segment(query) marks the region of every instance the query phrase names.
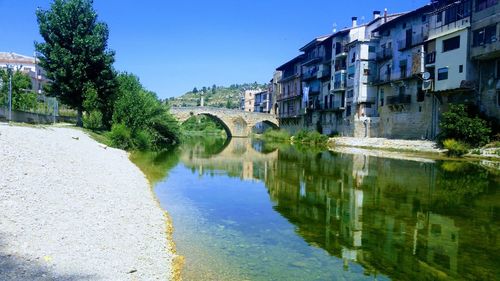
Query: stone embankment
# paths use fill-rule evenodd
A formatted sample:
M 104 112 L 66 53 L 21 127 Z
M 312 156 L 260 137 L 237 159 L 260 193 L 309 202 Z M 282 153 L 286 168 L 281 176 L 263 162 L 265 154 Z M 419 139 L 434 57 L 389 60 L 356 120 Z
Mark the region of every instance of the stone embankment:
M 75 129 L 52 127 L 41 128 L 19 127 L 0 124 L 0 280 L 168 280 L 172 278 L 172 261 L 174 257 L 168 242 L 165 214 L 158 205 L 146 179 L 137 167 L 129 161 L 127 153 L 123 151 L 104 147 L 88 137 L 84 132 Z

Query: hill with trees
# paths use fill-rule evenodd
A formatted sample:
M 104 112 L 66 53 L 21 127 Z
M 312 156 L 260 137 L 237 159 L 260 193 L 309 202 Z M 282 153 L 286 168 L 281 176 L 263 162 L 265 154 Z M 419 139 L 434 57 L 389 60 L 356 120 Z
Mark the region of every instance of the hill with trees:
M 199 88 L 196 87 L 192 90 L 178 97 L 174 97 L 167 99 L 167 103 L 171 106 L 175 107 L 198 106 L 200 105 L 200 97 L 203 92 L 205 106 L 233 108 L 239 108 L 240 104 L 241 95 L 245 90 L 266 89 L 266 85 L 255 82 L 254 83 L 236 84 L 230 85 L 229 87 L 212 85 L 213 86 L 206 86 Z

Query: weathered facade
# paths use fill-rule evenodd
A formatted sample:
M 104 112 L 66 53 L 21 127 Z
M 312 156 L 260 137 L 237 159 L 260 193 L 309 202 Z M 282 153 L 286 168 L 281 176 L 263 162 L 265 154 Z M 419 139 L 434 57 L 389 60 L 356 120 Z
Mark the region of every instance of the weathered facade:
M 283 65 L 277 68 L 277 71 L 282 71 L 282 77 L 278 83 L 280 84 L 279 91 L 276 98 L 278 105 L 278 112 L 279 110 L 278 118 L 280 127 L 293 133 L 298 131 L 304 127 L 302 116 L 305 112 L 302 100 L 303 96 L 301 84 L 302 80 L 302 64 L 304 59 L 304 55 L 299 55 Z
M 472 7 L 471 34 L 472 35 L 471 42 L 470 57 L 473 65 L 476 70 L 477 78 L 476 76 L 480 111 L 487 115 L 495 119 L 497 127 L 500 122 L 500 26 L 500 1 L 474 0 Z

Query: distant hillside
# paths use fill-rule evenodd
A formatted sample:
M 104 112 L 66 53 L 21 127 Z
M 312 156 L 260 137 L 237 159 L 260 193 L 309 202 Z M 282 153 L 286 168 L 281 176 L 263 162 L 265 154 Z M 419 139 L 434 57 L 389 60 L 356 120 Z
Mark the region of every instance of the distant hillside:
M 179 97 L 167 99 L 168 104 L 174 107 L 195 106 L 200 106 L 200 95 L 202 91 L 204 94 L 204 102 L 205 106 L 233 108 L 239 108 L 241 95 L 245 90 L 262 89 L 266 89 L 266 85 L 259 84 L 255 82 L 256 83 L 234 84 L 228 87 L 214 85 L 209 87 L 195 88 L 192 90 Z

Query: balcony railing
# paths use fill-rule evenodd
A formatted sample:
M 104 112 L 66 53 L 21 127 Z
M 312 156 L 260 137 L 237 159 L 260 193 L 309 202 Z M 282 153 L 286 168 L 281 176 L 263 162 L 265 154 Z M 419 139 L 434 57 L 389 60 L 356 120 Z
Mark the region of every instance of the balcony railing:
M 307 80 L 312 79 L 317 77 L 317 69 L 316 71 L 312 71 L 303 73 L 302 78 L 303 80 Z
M 346 71 L 347 68 L 346 65 L 338 65 L 336 64 L 334 68 L 336 72 L 339 71 Z
M 346 81 L 344 80 L 342 81 L 335 81 L 334 83 L 333 90 L 336 91 L 344 91 L 346 88 Z
M 410 104 L 411 102 L 411 95 L 398 95 L 396 96 L 391 96 L 387 97 L 387 105 L 395 105 L 406 104 Z
M 391 59 L 393 57 L 392 50 L 390 49 L 384 49 L 384 50 L 377 52 L 377 60 L 380 61 Z
M 398 50 L 401 51 L 408 49 L 421 44 L 428 38 L 428 34 L 418 33 L 417 34 L 413 34 L 411 40 L 408 41 L 407 39 L 401 40 L 398 41 Z
M 431 53 L 427 53 L 425 57 L 425 63 L 428 64 L 434 64 L 436 60 L 436 52 L 429 52 Z
M 328 69 L 324 69 L 319 73 L 318 78 L 321 78 L 330 77 L 331 73 L 331 68 L 326 68 Z

